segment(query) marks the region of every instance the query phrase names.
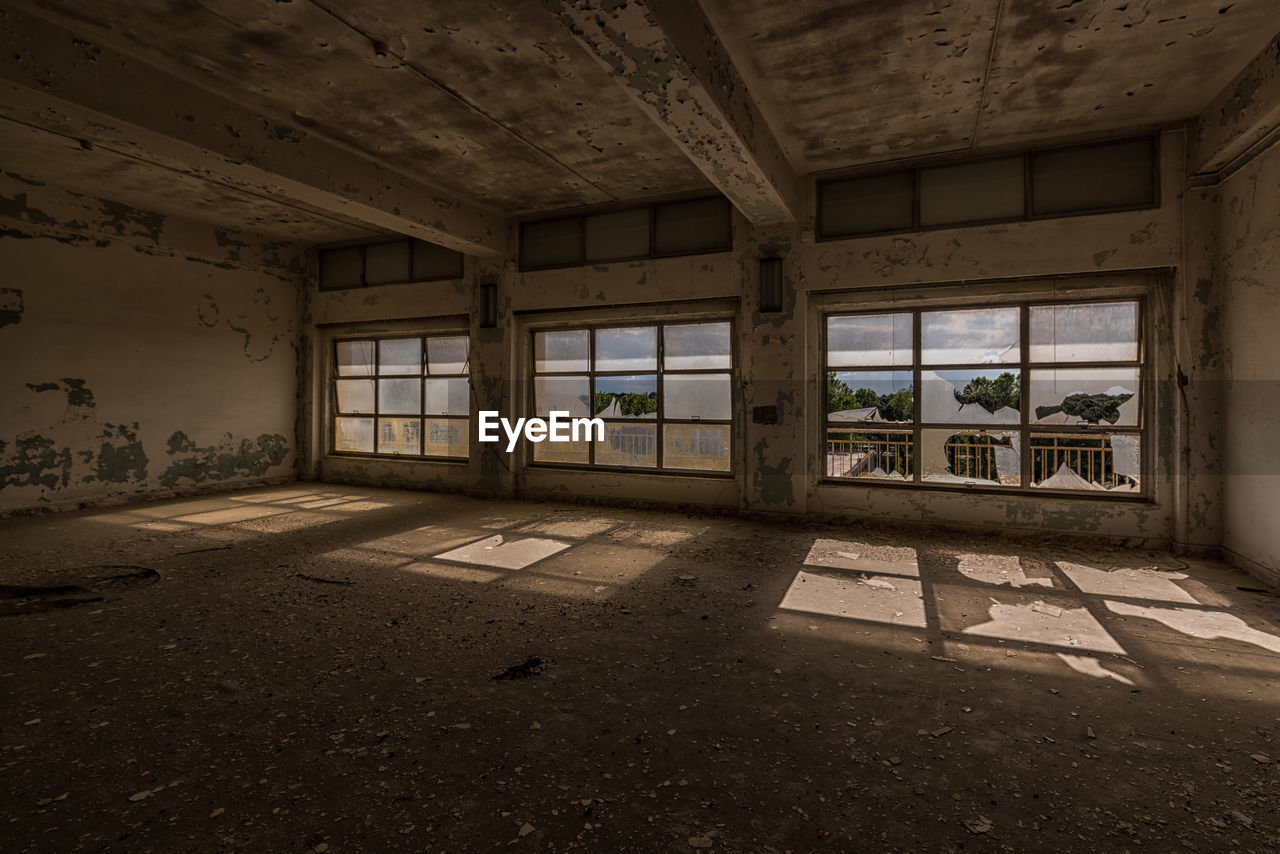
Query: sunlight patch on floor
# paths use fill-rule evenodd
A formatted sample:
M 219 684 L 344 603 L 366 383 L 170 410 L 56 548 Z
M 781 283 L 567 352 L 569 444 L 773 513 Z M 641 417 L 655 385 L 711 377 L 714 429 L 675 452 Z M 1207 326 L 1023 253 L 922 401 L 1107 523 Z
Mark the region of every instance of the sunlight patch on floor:
M 511 570 L 521 570 L 570 547 L 570 544 L 543 538 L 525 538 L 509 540 L 502 535 L 495 535 L 434 556 L 438 559 Z

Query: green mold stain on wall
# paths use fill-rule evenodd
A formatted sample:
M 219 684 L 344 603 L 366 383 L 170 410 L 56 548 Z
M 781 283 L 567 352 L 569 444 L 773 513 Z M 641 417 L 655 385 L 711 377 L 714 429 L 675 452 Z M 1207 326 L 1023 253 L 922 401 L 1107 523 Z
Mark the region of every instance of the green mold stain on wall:
M 255 441 L 244 437 L 237 442 L 229 433 L 218 445 L 199 447 L 182 431 L 176 431 L 169 437 L 166 453 L 174 459 L 158 479 L 165 487 L 174 487 L 183 479 L 196 483 L 227 480 L 239 477 L 261 477 L 272 467 L 283 463 L 289 451 L 288 439 L 279 434 L 260 434 Z

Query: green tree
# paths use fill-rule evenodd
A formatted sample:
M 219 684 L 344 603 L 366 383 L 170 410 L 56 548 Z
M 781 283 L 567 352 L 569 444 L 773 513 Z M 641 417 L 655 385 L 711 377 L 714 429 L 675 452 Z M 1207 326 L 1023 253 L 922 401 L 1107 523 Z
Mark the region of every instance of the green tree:
M 914 417 L 914 392 L 912 386 L 908 386 L 889 395 L 881 396 L 877 403 L 881 417 L 888 421 L 911 421 Z
M 829 371 L 827 375 L 827 412 L 837 412 L 852 409 L 860 408 L 856 394 L 847 384 L 840 380 L 835 371 Z
M 967 383 L 964 389 L 955 392 L 955 399 L 962 404 L 976 403 L 988 412 L 994 413 L 1005 407 L 1020 409 L 1020 378 L 1016 374 L 1006 371 L 993 380 L 983 376 L 975 377 Z

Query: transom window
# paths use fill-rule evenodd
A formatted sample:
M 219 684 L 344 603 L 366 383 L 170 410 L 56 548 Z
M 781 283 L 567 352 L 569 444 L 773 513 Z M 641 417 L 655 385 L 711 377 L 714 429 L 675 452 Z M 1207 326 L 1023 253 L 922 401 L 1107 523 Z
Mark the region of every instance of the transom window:
M 868 314 L 834 314 L 827 316 L 824 370 L 826 378 L 825 461 L 827 479 L 956 487 L 1122 495 L 1142 494 L 1142 390 L 1141 303 L 1129 300 L 946 309 Z
M 533 339 L 533 391 L 535 415 L 546 418 L 554 411 L 603 419 L 605 429 L 602 441 L 530 443 L 533 463 L 714 473 L 729 473 L 732 468 L 732 325 L 725 321 L 596 327 L 534 332 Z
M 470 388 L 468 374 L 469 337 L 465 335 L 441 335 L 336 341 L 334 349 L 333 382 L 333 452 L 400 457 L 467 458 L 469 451 Z

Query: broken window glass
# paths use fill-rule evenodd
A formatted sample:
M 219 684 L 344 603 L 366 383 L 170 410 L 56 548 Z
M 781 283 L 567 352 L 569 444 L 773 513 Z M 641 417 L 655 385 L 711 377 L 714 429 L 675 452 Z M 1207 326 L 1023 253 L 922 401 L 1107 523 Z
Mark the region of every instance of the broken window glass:
M 826 433 L 826 475 L 831 478 L 866 478 L 908 481 L 912 479 L 914 471 L 913 436 L 910 431 L 869 431 L 859 428 L 828 427 Z
M 652 326 L 606 329 L 597 329 L 595 343 L 595 371 L 605 371 L 657 370 L 657 328 Z
M 617 418 L 656 418 L 658 408 L 657 375 L 650 374 L 623 376 L 598 376 L 595 381 L 594 405 L 592 414 L 606 419 Z
M 1032 370 L 1030 377 L 1031 424 L 1053 424 L 1138 426 L 1140 368 L 1093 368 Z
M 669 371 L 726 368 L 731 367 L 731 348 L 730 323 L 719 323 L 664 325 L 664 369 Z
M 838 367 L 909 366 L 913 361 L 912 315 L 906 313 L 890 314 L 829 317 L 827 325 L 827 345 L 828 365 Z
M 1021 372 L 1016 367 L 1012 370 L 926 370 L 921 372 L 921 420 L 928 423 L 980 424 L 1018 424 L 1021 419 Z
M 1020 362 L 1020 308 L 1002 308 L 921 312 L 922 361 L 926 364 L 1007 364 Z
M 1141 457 L 1140 437 L 1136 434 L 1037 433 L 1030 436 L 1031 466 L 1031 484 L 1037 488 L 1076 491 L 1103 491 L 1115 493 L 1137 493 L 1140 489 Z
M 887 422 L 909 422 L 914 420 L 914 398 L 913 375 L 911 371 L 829 371 L 827 377 L 827 422 L 854 423 Z
M 922 433 L 922 475 L 924 481 L 980 486 L 1021 486 L 1021 438 L 1019 432 L 990 432 L 977 430 L 924 429 Z
M 1101 362 L 1134 361 L 1138 360 L 1138 307 L 1136 302 L 1108 302 L 1061 305 L 1030 307 L 1030 362 Z

